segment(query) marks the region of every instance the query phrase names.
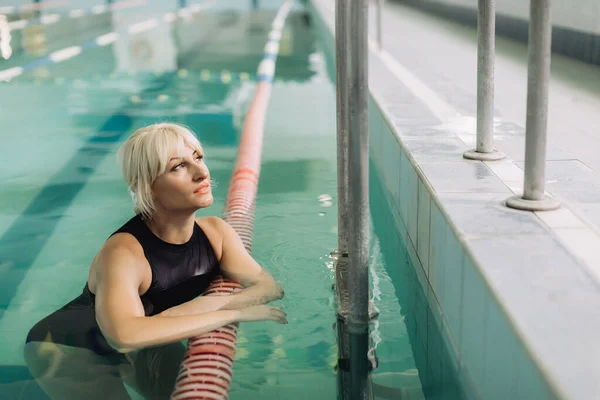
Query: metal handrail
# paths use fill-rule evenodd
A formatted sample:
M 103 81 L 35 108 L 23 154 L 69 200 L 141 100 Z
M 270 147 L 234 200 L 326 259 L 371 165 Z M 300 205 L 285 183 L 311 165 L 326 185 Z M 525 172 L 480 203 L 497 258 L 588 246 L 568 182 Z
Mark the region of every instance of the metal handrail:
M 547 135 L 548 90 L 550 74 L 551 46 L 551 35 L 552 29 L 550 0 L 530 0 L 529 40 L 527 103 L 525 161 L 525 174 L 523 195 L 509 198 L 506 202 L 506 206 L 517 209 L 531 211 L 541 211 L 557 209 L 561 206 L 559 201 L 546 195 L 544 191 L 545 185 L 545 166 Z
M 379 50 L 383 50 L 382 33 L 382 13 L 384 0 L 375 0 L 376 20 L 376 37 Z
M 494 106 L 494 84 L 495 36 L 495 0 L 478 0 L 477 34 L 478 38 L 477 63 L 477 131 L 476 148 L 463 153 L 464 158 L 473 160 L 490 161 L 505 159 L 505 155 L 494 148 L 493 128 Z
M 338 247 L 336 254 L 336 283 L 339 349 L 338 372 L 338 399 L 372 399 L 368 354 L 369 346 L 369 286 L 368 263 L 369 254 L 368 135 L 368 0 L 336 0 L 336 82 L 338 161 Z M 550 69 L 551 41 L 550 0 L 531 0 L 530 10 L 526 144 L 524 194 L 507 199 L 506 206 L 532 211 L 556 209 L 560 203 L 544 194 L 548 86 Z M 478 0 L 478 78 L 477 101 L 477 144 L 475 149 L 464 154 L 465 158 L 487 161 L 504 159 L 505 155 L 494 148 L 493 127 L 494 92 L 495 14 L 495 0 Z M 382 50 L 382 14 L 383 0 L 375 0 L 378 48 Z

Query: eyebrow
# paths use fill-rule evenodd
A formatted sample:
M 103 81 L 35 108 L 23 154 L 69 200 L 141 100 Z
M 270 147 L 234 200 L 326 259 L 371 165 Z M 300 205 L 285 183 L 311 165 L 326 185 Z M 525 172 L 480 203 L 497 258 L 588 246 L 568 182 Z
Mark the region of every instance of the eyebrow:
M 173 157 L 171 158 L 170 158 L 169 162 L 175 160 L 179 160 L 183 158 L 181 157 Z M 192 156 L 197 155 L 195 154 L 202 155 L 196 150 L 195 149 L 192 155 Z

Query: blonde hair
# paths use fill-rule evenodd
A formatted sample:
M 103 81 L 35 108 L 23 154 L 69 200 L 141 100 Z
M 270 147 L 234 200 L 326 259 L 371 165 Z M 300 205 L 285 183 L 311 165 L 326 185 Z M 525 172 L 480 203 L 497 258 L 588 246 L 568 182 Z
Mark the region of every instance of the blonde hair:
M 128 138 L 118 151 L 117 156 L 123 176 L 133 200 L 135 214 L 141 214 L 145 218 L 149 219 L 155 210 L 151 187 L 157 177 L 165 172 L 172 153 L 180 149 L 186 144 L 203 154 L 201 145 L 196 136 L 185 126 L 173 123 L 157 123 L 137 130 Z

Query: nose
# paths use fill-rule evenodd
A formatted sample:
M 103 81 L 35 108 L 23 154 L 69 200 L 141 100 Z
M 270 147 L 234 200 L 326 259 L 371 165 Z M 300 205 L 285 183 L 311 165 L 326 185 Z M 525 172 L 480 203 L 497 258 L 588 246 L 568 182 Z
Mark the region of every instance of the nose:
M 195 181 L 200 181 L 206 179 L 208 176 L 208 169 L 204 163 L 199 163 L 201 164 L 194 164 L 193 175 L 194 182 Z

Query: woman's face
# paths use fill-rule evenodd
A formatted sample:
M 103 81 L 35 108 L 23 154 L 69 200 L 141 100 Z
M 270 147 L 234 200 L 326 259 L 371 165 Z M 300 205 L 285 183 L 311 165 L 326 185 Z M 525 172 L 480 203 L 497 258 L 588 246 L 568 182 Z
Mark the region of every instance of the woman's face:
M 171 155 L 166 171 L 156 179 L 152 187 L 155 206 L 171 211 L 180 211 L 195 210 L 209 206 L 213 203 L 213 198 L 210 183 L 210 176 L 209 171 L 204 161 L 205 156 L 186 144 L 183 148 Z

